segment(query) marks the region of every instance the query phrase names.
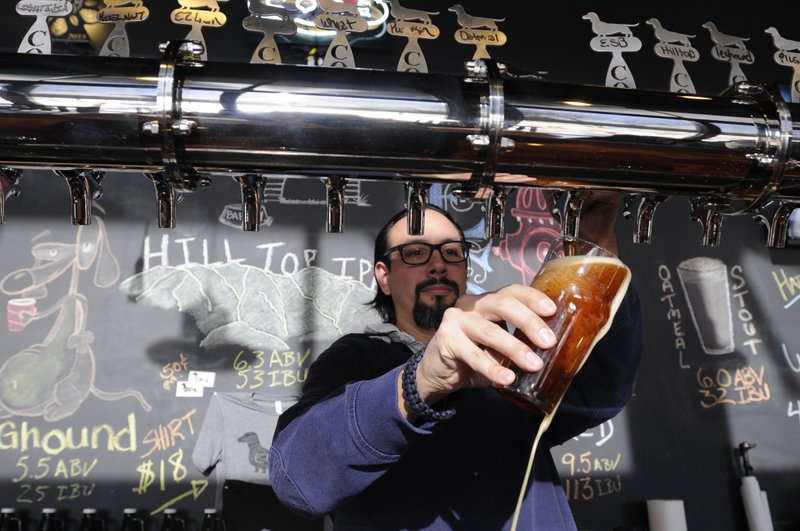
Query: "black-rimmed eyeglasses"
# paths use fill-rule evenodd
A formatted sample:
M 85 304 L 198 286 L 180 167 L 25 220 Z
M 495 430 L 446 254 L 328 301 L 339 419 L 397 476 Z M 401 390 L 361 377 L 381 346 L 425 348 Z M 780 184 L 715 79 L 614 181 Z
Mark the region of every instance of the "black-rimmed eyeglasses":
M 432 244 L 424 242 L 412 242 L 398 245 L 387 250 L 380 260 L 386 259 L 391 253 L 397 251 L 401 259 L 405 264 L 412 265 L 423 265 L 429 262 L 435 250 L 438 250 L 444 261 L 448 263 L 462 263 L 468 258 L 469 250 L 472 243 L 462 240 L 456 241 L 448 241 L 437 244 Z

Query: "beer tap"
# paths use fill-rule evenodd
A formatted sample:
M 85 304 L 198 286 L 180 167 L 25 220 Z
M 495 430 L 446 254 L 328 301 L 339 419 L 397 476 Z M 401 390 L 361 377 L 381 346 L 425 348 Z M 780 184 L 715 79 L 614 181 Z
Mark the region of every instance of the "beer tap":
M 754 470 L 750 462 L 749 457 L 749 451 L 758 445 L 754 443 L 744 442 L 740 442 L 738 449 L 742 462 L 743 471 L 745 476 L 754 476 Z
M 800 204 L 799 202 L 789 201 L 779 201 L 777 207 L 772 214 L 772 219 L 768 220 L 765 215 L 759 214 L 754 216 L 754 220 L 766 226 L 768 230 L 767 239 L 767 246 L 773 248 L 785 248 L 788 239 L 789 219 L 792 213 Z
M 724 203 L 714 201 L 708 198 L 700 197 L 696 197 L 690 200 L 691 212 L 691 220 L 696 221 L 701 223 L 703 227 L 703 235 L 702 244 L 705 246 L 711 246 L 716 247 L 720 245 L 721 229 L 723 218 L 721 210 L 724 205 Z
M 176 224 L 176 205 L 178 201 L 176 189 L 175 185 L 159 173 L 145 173 L 146 177 L 152 181 L 155 187 L 157 203 L 158 223 L 158 228 L 175 228 Z
M 241 185 L 242 205 L 242 230 L 251 232 L 260 231 L 260 206 L 262 201 L 265 177 L 258 174 L 246 174 L 233 177 Z
M 651 243 L 654 212 L 657 207 L 663 202 L 667 200 L 669 196 L 664 194 L 645 193 L 647 194 L 627 194 L 624 199 L 623 216 L 628 219 L 633 218 L 631 203 L 637 200 L 639 201 L 636 210 L 635 224 L 633 236 L 633 242 L 639 244 L 647 244 Z
M 327 212 L 326 229 L 328 233 L 341 233 L 344 229 L 344 190 L 346 182 L 346 178 L 339 176 L 331 176 L 326 180 L 327 196 Z
M 495 241 L 502 239 L 504 235 L 504 221 L 507 192 L 505 188 L 497 186 L 493 190 L 487 201 L 488 205 L 487 211 L 486 234 L 486 238 Z
M 195 121 L 183 118 L 181 114 L 180 96 L 181 88 L 175 73 L 179 67 L 197 68 L 202 66 L 200 59 L 204 48 L 196 41 L 173 41 L 160 44 L 159 48 L 163 55 L 160 62 L 156 90 L 156 101 L 159 119 L 146 121 L 139 126 L 143 134 L 159 138 L 164 171 L 144 174 L 155 184 L 158 209 L 158 228 L 174 228 L 176 224 L 176 205 L 183 197 L 178 192 L 191 191 L 197 188 L 210 186 L 211 181 L 207 176 L 202 176 L 192 168 L 181 161 L 181 155 L 185 150 L 183 139 L 192 134 L 197 125 Z
M 84 170 L 53 170 L 56 174 L 66 179 L 70 191 L 72 210 L 71 216 L 73 225 L 87 225 L 91 224 L 91 216 L 92 200 L 101 198 L 103 193 L 100 183 L 104 175 L 104 173 L 86 169 Z
M 428 199 L 427 195 L 430 184 L 422 181 L 413 181 L 406 184 L 406 201 L 407 213 L 408 235 L 420 235 L 424 234 L 424 220 L 425 210 L 428 204 Z
M 569 239 L 577 239 L 579 233 L 580 215 L 583 203 L 588 196 L 592 193 L 590 190 L 571 190 L 566 192 L 565 197 L 565 201 L 559 217 L 560 219 L 562 236 Z
M 20 194 L 21 171 L 8 168 L 0 168 L 0 224 L 5 223 L 5 202 L 7 198 L 16 197 Z

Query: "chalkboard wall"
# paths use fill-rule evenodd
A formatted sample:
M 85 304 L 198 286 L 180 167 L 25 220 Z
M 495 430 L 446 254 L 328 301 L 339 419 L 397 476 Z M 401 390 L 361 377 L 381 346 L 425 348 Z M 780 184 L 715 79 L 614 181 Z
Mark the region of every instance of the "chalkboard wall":
M 318 179 L 273 177 L 264 204 L 266 217 L 260 233 L 240 231 L 240 187 L 232 180 L 216 179 L 211 189 L 187 195 L 178 208 L 177 229 L 157 229 L 153 187 L 142 175 L 108 174 L 90 226 L 72 227 L 66 183 L 49 171 L 24 171 L 21 197 L 7 201 L 7 224 L 0 226 L 0 295 L 7 315 L 0 333 L 0 505 L 18 508 L 30 529 L 44 507 L 58 507 L 74 525 L 83 507 L 100 508 L 113 529 L 125 507 L 137 507 L 154 527 L 166 508 L 176 508 L 195 527 L 205 508 L 220 504 L 224 479 L 260 480 L 259 457 L 270 443 L 273 419 L 297 398 L 311 362 L 334 339 L 376 317 L 365 305 L 375 289 L 371 273 L 374 230 L 404 202 L 401 184 L 355 180 L 348 186 L 344 234 L 325 233 L 324 183 Z M 700 226 L 690 221 L 688 200 L 673 197 L 656 211 L 652 245 L 633 245 L 631 222 L 619 219 L 622 258 L 631 266 L 643 302 L 646 332 L 645 357 L 633 401 L 622 415 L 552 451 L 580 529 L 647 529 L 647 499 L 683 499 L 690 530 L 747 530 L 738 488 L 743 471 L 737 445 L 751 442 L 750 461 L 769 502 L 775 530 L 800 530 L 800 334 L 797 329 L 800 288 L 800 256 L 796 242 L 782 250 L 767 249 L 765 229 L 746 216 L 726 219 L 719 248 L 702 247 Z M 724 33 L 745 37 L 750 56 L 740 65 L 748 79 L 790 86 L 792 70 L 774 62 L 775 46 L 764 30 L 774 25 L 784 37 L 800 39 L 793 23 L 800 11 L 795 5 L 738 9 L 725 2 L 601 3 L 582 1 L 524 6 L 463 2 L 469 12 L 497 18 L 508 43 L 488 49 L 493 58 L 558 81 L 603 85 L 611 55 L 590 50 L 591 26 L 582 16 L 593 10 L 605 21 L 630 24 L 643 48 L 623 56 L 637 88 L 668 91 L 673 62 L 656 55 L 654 30 L 644 22 L 655 16 L 664 27 L 690 35 L 699 58 L 683 63 L 698 94 L 718 94 L 728 85 L 731 64 L 712 58 L 713 43 L 703 24 L 712 20 Z M 431 201 L 450 210 L 480 247 L 471 260 L 470 288 L 477 293 L 514 282 L 529 282 L 538 265 L 537 246 L 560 231 L 535 189 L 518 189 L 509 198 L 504 240 L 486 241 L 481 206 L 461 203 L 441 184 L 431 190 Z M 432 18 L 442 33 L 437 40 L 420 40 L 430 72 L 459 73 L 475 47 L 455 42 L 456 22 L 448 3 L 408 1 L 406 6 L 440 12 Z M 219 4 L 228 23 L 205 31 L 209 60 L 248 62 L 261 37 L 242 28 L 247 3 L 238 0 Z M 170 13 L 179 4 L 145 1 L 150 17 L 127 26 L 132 56 L 155 57 L 159 40 L 185 38 L 188 27 L 170 23 Z M 406 40 L 376 30 L 353 43 L 356 66 L 394 70 Z M 0 50 L 15 53 L 35 18 L 18 15 L 11 1 L 0 6 Z M 300 63 L 325 55 L 326 41 L 278 38 L 284 63 Z M 231 401 L 264 422 L 231 441 L 213 420 L 231 422 L 232 414 L 215 411 Z M 97 54 L 98 43 L 81 42 L 80 19 L 66 20 L 64 39 L 54 41 L 53 53 Z

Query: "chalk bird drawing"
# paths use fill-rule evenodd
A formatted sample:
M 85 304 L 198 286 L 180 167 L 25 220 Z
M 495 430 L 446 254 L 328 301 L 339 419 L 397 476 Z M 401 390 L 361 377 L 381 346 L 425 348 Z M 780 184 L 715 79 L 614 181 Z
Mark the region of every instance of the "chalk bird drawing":
M 632 32 L 630 28 L 638 26 L 638 23 L 632 24 L 609 23 L 603 22 L 595 12 L 589 12 L 582 16 L 582 19 L 590 21 L 592 30 L 597 36 L 607 36 L 620 35 L 626 37 L 632 37 Z
M 503 22 L 505 18 L 498 19 L 474 16 L 467 14 L 464 8 L 459 3 L 448 8 L 448 11 L 456 13 L 458 24 L 464 29 L 470 29 L 477 30 L 482 28 L 493 31 L 498 31 L 497 22 Z
M 250 464 L 254 466 L 254 472 L 267 472 L 267 468 L 268 450 L 261 445 L 257 434 L 253 432 L 247 432 L 237 439 L 237 441 L 247 444 L 249 451 L 248 459 Z
M 742 49 L 746 49 L 745 42 L 750 39 L 730 35 L 720 32 L 712 21 L 710 21 L 703 24 L 702 27 L 708 30 L 711 38 L 714 43 L 721 46 L 732 47 L 737 47 Z
M 791 40 L 782 37 L 776 28 L 770 27 L 765 30 L 765 32 L 771 35 L 774 44 L 776 48 L 789 52 L 800 52 L 800 41 Z
M 319 267 L 306 267 L 290 275 L 277 274 L 241 263 L 205 265 L 191 263 L 177 266 L 157 266 L 120 282 L 120 288 L 134 300 L 166 309 L 174 309 L 192 315 L 200 331 L 205 334 L 199 346 L 207 348 L 229 345 L 245 346 L 256 350 L 271 349 L 289 349 L 289 339 L 310 340 L 332 339 L 349 332 L 363 331 L 365 324 L 379 320 L 377 313 L 367 304 L 374 296 L 374 292 L 359 281 L 339 277 Z
M 94 224 L 78 227 L 76 240 L 68 243 L 52 242 L 37 242 L 31 250 L 34 260 L 33 266 L 9 273 L 0 282 L 0 291 L 8 295 L 43 300 L 48 294 L 47 287 L 63 276 L 69 280 L 66 294 L 48 309 L 23 317 L 24 324 L 56 314 L 56 319 L 46 338 L 40 343 L 32 345 L 9 357 L 0 368 L 0 408 L 10 414 L 24 416 L 40 416 L 49 421 L 57 421 L 73 414 L 90 394 L 102 400 L 118 400 L 128 397 L 134 397 L 145 411 L 150 411 L 151 407 L 140 392 L 135 390 L 111 391 L 102 390 L 96 386 L 96 360 L 92 345 L 95 336 L 86 327 L 89 306 L 86 296 L 77 290 L 80 276 L 90 274 L 90 269 L 94 266 L 92 278 L 94 286 L 105 288 L 112 286 L 119 278 L 119 266 L 109 247 L 104 222 L 95 215 Z
M 672 44 L 681 44 L 691 48 L 690 39 L 695 37 L 695 35 L 690 35 L 667 30 L 663 27 L 658 19 L 654 18 L 649 18 L 646 23 L 654 28 L 654 32 L 656 39 L 662 42 Z
M 430 12 L 422 10 L 403 7 L 398 0 L 383 0 L 391 7 L 391 13 L 397 21 L 411 22 L 415 21 L 424 24 L 432 24 L 431 16 L 440 14 L 437 12 Z

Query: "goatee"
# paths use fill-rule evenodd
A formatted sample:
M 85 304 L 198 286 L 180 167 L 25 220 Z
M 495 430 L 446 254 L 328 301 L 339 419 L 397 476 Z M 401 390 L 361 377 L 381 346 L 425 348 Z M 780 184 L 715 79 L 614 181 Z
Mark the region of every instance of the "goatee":
M 412 312 L 415 324 L 423 330 L 431 331 L 435 331 L 440 325 L 446 310 L 454 305 L 456 300 L 460 294 L 460 290 L 458 284 L 447 278 L 434 278 L 417 285 L 415 303 Z M 445 285 L 454 289 L 455 299 L 451 302 L 446 302 L 444 296 L 438 295 L 434 298 L 434 303 L 430 305 L 423 303 L 420 299 L 421 292 L 426 288 L 435 285 Z

